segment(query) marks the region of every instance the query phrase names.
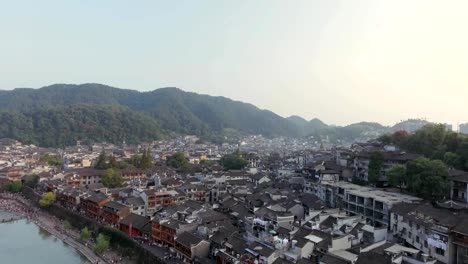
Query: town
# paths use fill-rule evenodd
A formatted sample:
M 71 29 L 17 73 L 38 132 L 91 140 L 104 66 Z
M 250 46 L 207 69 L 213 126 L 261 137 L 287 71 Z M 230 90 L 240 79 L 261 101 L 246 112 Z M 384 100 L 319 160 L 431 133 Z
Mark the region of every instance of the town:
M 195 136 L 186 136 L 136 145 L 99 143 L 62 148 L 43 148 L 9 139 L 0 140 L 0 180 L 4 190 L 12 192 L 29 189 L 43 197 L 51 196 L 42 206 L 54 206 L 80 215 L 117 230 L 135 241 L 140 241 L 151 252 L 167 263 L 216 263 L 220 264 L 253 263 L 277 264 L 302 263 L 468 263 L 468 177 L 468 173 L 451 165 L 447 156 L 445 173 L 440 162 L 424 158 L 422 153 L 409 153 L 401 148 L 398 139 L 409 136 L 402 131 L 374 139 L 342 145 L 336 145 L 310 139 L 265 138 L 259 135 L 246 137 L 236 143 L 213 144 L 204 142 Z M 440 175 L 446 175 L 440 179 L 424 170 L 432 172 L 441 169 Z M 403 176 L 412 177 L 411 182 Z

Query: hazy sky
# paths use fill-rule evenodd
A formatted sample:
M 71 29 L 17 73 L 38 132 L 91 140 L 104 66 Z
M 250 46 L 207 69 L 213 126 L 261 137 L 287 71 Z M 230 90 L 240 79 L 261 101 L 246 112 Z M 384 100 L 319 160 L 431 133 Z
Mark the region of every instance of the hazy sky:
M 137 1 L 95 0 L 66 1 L 34 0 L 0 1 L 0 88 L 39 87 L 55 83 L 79 83 L 96 82 L 124 88 L 151 90 L 161 87 L 175 86 L 188 91 L 224 96 L 251 103 L 284 116 L 295 114 L 309 119 L 317 117 L 328 123 L 347 124 L 359 121 L 377 121 L 388 124 L 411 117 L 425 117 L 432 121 L 444 121 L 453 123 L 468 121 L 468 1 L 392 0 L 345 1 L 281 0 L 227 1 L 215 0 Z

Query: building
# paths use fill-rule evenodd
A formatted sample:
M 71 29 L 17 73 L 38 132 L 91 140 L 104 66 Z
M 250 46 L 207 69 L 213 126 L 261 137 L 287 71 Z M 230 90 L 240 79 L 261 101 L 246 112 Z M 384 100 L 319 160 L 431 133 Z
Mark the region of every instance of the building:
M 152 221 L 152 239 L 160 243 L 174 247 L 175 243 L 175 238 L 180 234 L 184 232 L 193 232 L 197 229 L 198 225 L 197 223 L 189 223 L 173 219 L 167 220 L 159 220 L 157 219 Z
M 128 182 L 128 181 L 137 180 L 142 180 L 147 178 L 147 175 L 145 171 L 141 169 L 124 169 L 120 171 L 123 179 Z
M 454 243 L 454 236 L 457 237 L 458 248 L 464 252 L 461 254 L 466 254 L 465 247 L 465 237 L 464 233 L 466 228 L 462 219 L 466 219 L 468 215 L 461 212 L 455 212 L 447 209 L 437 208 L 429 204 L 407 204 L 403 203 L 394 206 L 391 211 L 391 230 L 394 236 L 399 238 L 404 244 L 409 245 L 425 253 L 443 263 L 455 263 L 456 255 L 456 247 Z M 455 235 L 451 232 L 455 229 Z
M 95 218 L 99 218 L 101 214 L 101 209 L 104 205 L 105 204 L 110 201 L 110 199 L 106 194 L 99 192 L 96 193 L 94 192 L 90 193 L 88 193 L 84 195 L 82 199 L 80 199 L 80 206 L 83 211 L 89 216 Z
M 150 236 L 151 232 L 151 222 L 149 218 L 139 215 L 132 213 L 130 213 L 127 217 L 123 218 L 119 223 L 119 229 L 123 232 L 127 234 L 132 237 L 139 237 Z
M 101 183 L 101 179 L 105 174 L 105 170 L 99 170 L 92 168 L 82 168 L 78 169 L 75 169 L 71 171 L 67 174 L 66 179 L 68 184 L 74 186 L 78 187 Z
M 399 193 L 387 192 L 374 188 L 366 187 L 346 182 L 341 181 L 337 182 L 329 182 L 323 183 L 318 186 L 318 197 L 329 206 L 335 208 L 340 208 L 353 215 L 362 215 L 366 220 L 370 224 L 378 227 L 383 226 L 388 226 L 389 222 L 390 211 L 393 206 L 400 203 L 412 203 L 421 201 L 422 199 L 412 196 Z
M 104 221 L 108 224 L 114 225 L 118 225 L 119 222 L 130 214 L 130 208 L 126 206 L 123 204 L 113 201 L 109 201 L 102 206 L 101 211 L 101 216 Z
M 373 151 L 366 150 L 360 151 L 355 157 L 354 161 L 354 165 L 355 177 L 356 177 L 367 182 L 368 180 L 368 175 L 370 159 L 372 153 L 377 152 L 381 152 L 383 156 L 384 162 L 380 174 L 380 182 L 387 182 L 386 172 L 393 167 L 397 165 L 407 164 L 406 163 L 411 160 L 417 159 L 420 155 L 405 153 L 407 152 L 395 151 L 388 151 L 377 149 Z
M 207 257 L 209 253 L 210 247 L 210 243 L 195 235 L 188 232 L 183 232 L 175 238 L 175 249 L 179 256 L 183 257 L 183 259 L 189 263 L 193 263 L 194 257 L 202 258 Z
M 452 182 L 451 187 L 451 191 L 450 195 L 452 200 L 455 201 L 466 203 L 468 203 L 468 172 L 463 171 L 454 169 L 450 169 L 452 170 L 449 170 L 449 180 Z
M 4 182 L 19 181 L 24 174 L 23 169 L 19 167 L 7 167 L 0 169 L 0 182 Z

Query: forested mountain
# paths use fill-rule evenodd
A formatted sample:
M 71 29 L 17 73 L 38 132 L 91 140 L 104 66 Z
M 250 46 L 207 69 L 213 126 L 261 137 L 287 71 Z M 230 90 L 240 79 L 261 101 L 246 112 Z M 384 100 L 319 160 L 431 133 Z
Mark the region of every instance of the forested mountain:
M 70 145 L 74 145 L 77 140 L 92 142 L 120 142 L 125 141 L 129 143 L 134 143 L 162 138 L 166 135 L 154 119 L 144 114 L 117 106 L 75 105 L 68 107 L 39 108 L 34 110 L 28 110 L 23 112 L 11 111 L 0 111 L 0 138 L 13 138 L 24 142 L 37 144 L 48 147 L 57 147 Z
M 300 134 L 303 135 L 308 135 L 320 130 L 324 129 L 328 127 L 325 123 L 320 120 L 316 118 L 309 121 L 308 121 L 301 117 L 297 116 L 291 116 L 287 118 L 286 118 L 290 123 L 298 129 Z
M 330 134 L 332 139 L 349 141 L 365 136 L 370 132 L 385 133 L 387 128 L 375 123 L 361 123 L 343 127 L 329 126 L 318 119 L 308 121 L 297 116 L 284 118 L 268 110 L 262 110 L 251 104 L 231 100 L 227 98 L 196 94 L 175 88 L 163 88 L 147 92 L 115 88 L 99 84 L 72 85 L 68 84 L 56 84 L 38 89 L 20 88 L 9 91 L 0 91 L 0 123 L 0 137 L 9 137 L 46 146 L 60 146 L 74 144 L 76 140 L 107 141 L 116 143 L 124 141 L 135 142 L 160 138 L 173 133 L 198 135 L 207 140 L 217 141 L 229 135 L 261 134 L 268 137 L 279 136 L 297 137 Z
M 68 106 L 83 103 L 93 105 L 118 105 L 127 107 L 132 110 L 142 112 L 154 118 L 165 130 L 179 133 L 203 135 L 207 135 L 227 129 L 234 129 L 247 134 L 263 134 L 267 136 L 285 135 L 290 136 L 300 136 L 299 130 L 293 126 L 285 119 L 268 110 L 261 110 L 250 104 L 235 101 L 222 97 L 215 97 L 186 92 L 176 88 L 163 88 L 148 92 L 142 92 L 120 89 L 98 84 L 69 85 L 57 84 L 39 89 L 16 89 L 12 91 L 0 91 L 0 110 L 18 111 L 22 112 L 47 107 Z

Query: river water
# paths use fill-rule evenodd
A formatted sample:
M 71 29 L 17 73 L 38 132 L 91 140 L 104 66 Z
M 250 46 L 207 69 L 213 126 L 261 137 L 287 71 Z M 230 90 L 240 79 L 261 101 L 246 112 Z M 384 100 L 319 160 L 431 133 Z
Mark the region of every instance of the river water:
M 7 223 L 0 223 L 0 259 L 0 263 L 11 264 L 89 264 L 86 258 L 73 248 L 64 243 L 46 231 L 40 228 L 33 223 L 24 219 Z M 9 213 L 0 211 L 0 222 L 3 219 L 10 219 L 13 215 Z

